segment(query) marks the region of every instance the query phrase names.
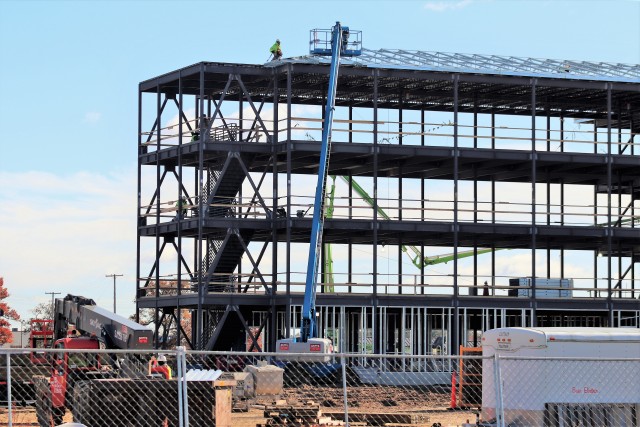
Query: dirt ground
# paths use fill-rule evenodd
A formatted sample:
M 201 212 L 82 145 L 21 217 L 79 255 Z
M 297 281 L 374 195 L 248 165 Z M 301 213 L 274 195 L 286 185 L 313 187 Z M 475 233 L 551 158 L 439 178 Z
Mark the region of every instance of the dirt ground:
M 450 395 L 437 391 L 406 387 L 347 387 L 347 401 L 348 407 L 361 410 L 411 411 L 422 410 L 428 410 L 436 408 L 447 408 L 450 403 Z M 342 387 L 321 387 L 314 385 L 301 385 L 295 388 L 285 388 L 283 398 L 290 404 L 303 403 L 310 400 L 318 401 L 318 396 L 322 396 L 323 400 L 317 403 L 324 407 L 342 406 L 344 401 L 344 395 Z
M 414 426 L 419 427 L 430 427 L 439 423 L 442 427 L 461 426 L 465 423 L 475 423 L 476 417 L 474 410 L 449 410 L 450 395 L 440 392 L 404 387 L 349 387 L 347 391 L 348 413 L 350 422 L 372 414 L 388 414 L 390 423 L 394 423 L 394 414 L 409 416 L 416 420 Z M 293 406 L 304 406 L 308 404 L 319 406 L 321 413 L 330 417 L 335 420 L 342 420 L 344 416 L 344 396 L 342 387 L 319 387 L 315 385 L 300 385 L 294 388 L 285 388 L 280 403 Z M 267 422 L 262 416 L 263 409 L 259 405 L 255 405 L 246 413 L 233 413 L 234 426 L 251 427 Z M 365 425 L 365 423 L 358 423 L 354 422 L 353 425 Z M 261 404 L 270 403 L 257 401 Z

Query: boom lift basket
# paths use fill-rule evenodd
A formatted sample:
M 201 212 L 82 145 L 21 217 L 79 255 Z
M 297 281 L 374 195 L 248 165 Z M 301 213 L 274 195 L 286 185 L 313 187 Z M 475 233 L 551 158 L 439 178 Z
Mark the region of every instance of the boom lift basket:
M 310 31 L 310 53 L 314 55 L 332 55 L 332 39 L 333 29 L 314 29 Z M 362 52 L 362 31 L 357 30 L 349 30 L 349 28 L 343 26 L 343 44 L 341 54 L 341 56 L 359 56 Z

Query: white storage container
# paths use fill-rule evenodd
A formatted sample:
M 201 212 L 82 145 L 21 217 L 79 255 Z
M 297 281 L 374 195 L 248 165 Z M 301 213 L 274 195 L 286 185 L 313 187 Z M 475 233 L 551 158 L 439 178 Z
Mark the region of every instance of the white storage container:
M 500 377 L 502 385 L 502 403 L 505 415 L 505 425 L 544 425 L 545 404 L 549 407 L 603 405 L 627 406 L 636 412 L 640 410 L 640 329 L 634 328 L 500 328 L 484 332 L 482 342 L 483 358 L 482 381 L 482 416 L 484 420 L 494 419 L 496 415 L 497 399 L 495 383 L 495 356 L 525 358 L 521 359 L 499 359 Z M 600 359 L 635 359 L 621 362 L 605 362 Z M 569 358 L 566 360 L 548 360 L 543 358 Z

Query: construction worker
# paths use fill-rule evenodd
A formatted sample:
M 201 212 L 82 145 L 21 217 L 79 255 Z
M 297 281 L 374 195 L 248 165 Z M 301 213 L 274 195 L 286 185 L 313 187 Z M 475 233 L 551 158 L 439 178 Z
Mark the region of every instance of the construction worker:
M 488 283 L 489 282 L 485 281 L 483 287 L 483 296 L 489 296 L 489 288 Z
M 280 41 L 278 38 L 274 44 L 273 44 L 269 50 L 272 55 L 272 60 L 279 60 L 282 56 L 282 51 L 280 45 Z
M 167 365 L 167 361 L 165 356 L 161 354 L 156 358 L 152 357 L 149 363 L 149 375 L 158 374 L 162 375 L 166 379 L 172 379 L 172 372 L 171 368 Z
M 344 30 L 342 33 L 342 44 L 341 51 L 344 52 L 346 51 L 348 46 L 349 32 L 348 30 Z
M 185 197 L 181 197 L 176 203 L 175 206 L 177 211 L 175 216 L 179 216 L 183 218 L 187 216 L 187 210 L 185 206 L 187 205 L 187 200 Z

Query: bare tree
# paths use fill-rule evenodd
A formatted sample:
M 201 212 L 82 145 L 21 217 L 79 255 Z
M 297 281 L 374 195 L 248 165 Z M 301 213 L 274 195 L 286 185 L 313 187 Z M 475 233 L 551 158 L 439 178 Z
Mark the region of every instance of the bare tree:
M 191 333 L 191 319 L 189 310 L 182 309 L 179 314 L 175 314 L 175 317 L 171 316 L 164 316 L 162 321 L 158 327 L 158 337 L 166 337 L 166 341 L 160 343 L 163 348 L 174 348 L 178 345 L 188 346 L 188 342 L 185 336 L 189 337 Z M 155 329 L 155 309 L 140 309 L 138 323 Z M 176 287 L 175 281 L 159 281 L 159 293 L 162 295 L 170 295 Z M 181 337 L 180 343 L 177 343 L 178 327 L 175 320 L 179 320 L 182 330 L 180 333 Z M 154 293 L 155 285 L 155 281 L 150 281 L 147 289 Z M 128 317 L 135 322 L 136 318 L 134 314 Z
M 33 315 L 32 319 L 53 319 L 54 316 L 52 304 L 49 302 L 41 302 L 36 305 L 31 311 L 32 315 Z

